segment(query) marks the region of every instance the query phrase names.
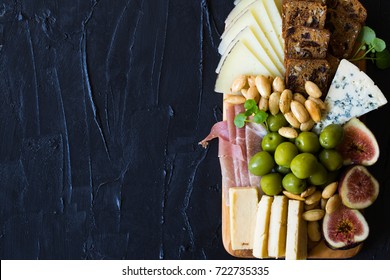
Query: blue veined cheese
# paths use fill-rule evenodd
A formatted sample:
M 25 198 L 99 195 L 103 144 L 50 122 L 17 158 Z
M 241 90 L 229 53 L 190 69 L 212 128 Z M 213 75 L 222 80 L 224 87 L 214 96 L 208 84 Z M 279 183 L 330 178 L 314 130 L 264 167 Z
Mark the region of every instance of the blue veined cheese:
M 375 84 L 369 76 L 363 72 L 356 66 L 347 60 L 343 59 L 340 63 L 327 95 L 325 99 L 325 103 L 327 107 L 326 111 L 322 115 L 322 120 L 314 126 L 314 130 L 318 133 L 326 126 L 333 123 L 342 125 L 354 117 L 359 117 L 386 104 L 387 100 L 379 88 Z

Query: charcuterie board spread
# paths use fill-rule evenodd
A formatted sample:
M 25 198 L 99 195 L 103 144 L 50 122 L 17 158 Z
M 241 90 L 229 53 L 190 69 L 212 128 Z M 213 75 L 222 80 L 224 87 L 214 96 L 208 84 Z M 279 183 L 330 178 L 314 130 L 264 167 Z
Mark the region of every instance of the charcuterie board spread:
M 226 19 L 225 28 L 218 50 L 222 56 L 216 71 L 218 75 L 215 86 L 215 91 L 223 94 L 224 120 L 215 124 L 210 133 L 200 144 L 206 147 L 209 140 L 219 138 L 219 156 L 222 178 L 222 235 L 225 248 L 232 256 L 248 258 L 273 258 L 296 259 L 319 258 L 351 258 L 361 250 L 363 242 L 369 235 L 369 224 L 362 210 L 373 205 L 379 193 L 379 183 L 368 169 L 379 160 L 380 150 L 376 138 L 360 117 L 388 103 L 386 97 L 365 72 L 363 59 L 373 51 L 378 55 L 385 50 L 385 44 L 365 23 L 367 12 L 363 5 L 357 0 L 235 0 L 235 6 Z

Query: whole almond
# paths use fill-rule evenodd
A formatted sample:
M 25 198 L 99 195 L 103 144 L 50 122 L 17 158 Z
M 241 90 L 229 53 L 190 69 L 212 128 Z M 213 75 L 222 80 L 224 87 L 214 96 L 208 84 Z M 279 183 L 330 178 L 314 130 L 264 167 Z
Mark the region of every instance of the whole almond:
M 238 77 L 233 81 L 231 88 L 232 93 L 235 93 L 240 91 L 246 86 L 247 82 L 247 76 L 243 75 L 242 75 Z
M 260 99 L 260 95 L 256 87 L 250 87 L 248 90 L 244 89 L 241 90 L 241 92 L 246 99 L 252 99 L 257 103 L 258 103 Z
M 290 106 L 293 96 L 292 91 L 288 89 L 286 89 L 281 93 L 279 105 L 280 109 L 280 111 L 284 114 L 290 111 Z
M 304 105 L 304 104 L 306 100 L 306 98 L 300 93 L 294 93 L 293 96 L 293 100 L 297 101 L 302 104 Z
M 278 76 L 273 80 L 272 85 L 273 92 L 274 91 L 276 91 L 281 93 L 282 92 L 285 90 L 285 84 L 282 78 Z
M 269 107 L 269 102 L 268 98 L 266 98 L 262 96 L 260 98 L 259 105 L 260 106 L 258 106 L 260 110 L 267 111 L 268 111 Z
M 248 83 L 249 87 L 254 87 L 256 86 L 255 79 L 257 77 L 253 76 L 249 76 L 248 79 Z
M 325 102 L 318 98 L 315 98 L 311 96 L 310 95 L 307 99 L 312 101 L 318 105 L 321 111 L 322 110 L 326 110 L 327 106 L 326 106 Z
M 311 196 L 306 197 L 305 202 L 306 204 L 310 205 L 317 202 L 321 200 L 321 192 L 318 190 L 315 191 L 315 192 L 310 195 Z
M 336 191 L 338 186 L 338 182 L 332 182 L 325 187 L 322 192 L 322 198 L 327 199 L 328 199 L 334 195 Z
M 325 213 L 325 211 L 321 209 L 312 209 L 314 210 L 309 210 L 303 213 L 302 216 L 304 220 L 309 221 L 316 221 L 320 220 L 324 217 Z
M 303 201 L 306 200 L 298 195 L 291 193 L 287 191 L 283 191 L 283 194 L 287 197 L 291 199 L 302 201 Z
M 314 82 L 310 81 L 306 81 L 305 84 L 305 89 L 307 94 L 315 98 L 320 98 L 322 95 L 322 93 L 320 89 Z
M 304 123 L 301 123 L 300 128 L 301 131 L 312 131 L 310 130 L 314 127 L 315 123 L 311 118 L 310 120 Z
M 302 123 L 304 123 L 310 120 L 310 116 L 304 105 L 303 106 L 300 102 L 293 100 L 290 105 L 291 111 L 299 122 Z
M 224 101 L 230 104 L 236 105 L 240 104 L 244 104 L 246 100 L 246 98 L 244 96 L 240 95 L 226 95 L 224 99 Z
M 255 82 L 257 89 L 262 97 L 269 98 L 271 93 L 271 84 L 268 78 L 264 76 L 260 75 L 255 78 Z
M 291 111 L 286 113 L 285 112 L 284 116 L 288 123 L 293 127 L 299 129 L 301 124 L 300 123 L 296 118 L 292 112 Z
M 316 187 L 315 186 L 311 186 L 309 187 L 305 190 L 305 191 L 300 194 L 300 196 L 304 198 L 309 196 L 313 194 L 316 190 Z
M 342 203 L 340 196 L 338 194 L 334 194 L 333 196 L 329 198 L 326 204 L 325 209 L 326 213 L 330 214 L 337 210 L 341 205 Z
M 281 93 L 276 91 L 270 95 L 269 102 L 269 110 L 272 115 L 275 115 L 279 113 L 279 107 L 280 97 Z
M 314 122 L 318 123 L 321 119 L 321 111 L 319 107 L 314 101 L 310 100 L 306 100 L 305 103 L 305 107 L 307 110 L 310 116 Z
M 308 211 L 306 210 L 318 209 L 320 208 L 320 204 L 321 203 L 318 202 L 314 203 L 310 205 L 305 204 L 304 207 L 305 210 Z
M 320 226 L 318 221 L 311 221 L 307 223 L 307 231 L 309 239 L 315 242 L 319 241 L 321 239 L 321 235 Z
M 279 134 L 284 137 L 289 139 L 293 139 L 297 137 L 298 137 L 298 133 L 294 128 L 290 127 L 281 127 L 278 131 Z

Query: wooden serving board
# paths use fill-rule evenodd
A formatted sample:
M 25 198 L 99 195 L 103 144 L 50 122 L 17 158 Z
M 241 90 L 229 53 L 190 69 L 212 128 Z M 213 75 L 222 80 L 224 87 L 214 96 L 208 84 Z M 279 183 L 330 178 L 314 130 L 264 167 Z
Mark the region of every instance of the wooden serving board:
M 353 248 L 346 250 L 335 250 L 328 248 L 323 240 L 319 241 L 321 242 L 311 243 L 308 239 L 308 258 L 313 259 L 347 259 L 352 257 L 359 253 L 363 245 L 363 243 Z M 254 258 L 252 254 L 252 250 L 233 250 L 231 246 L 230 227 L 230 217 L 229 206 L 227 206 L 225 199 L 226 195 L 224 192 L 228 190 L 226 188 L 222 188 L 222 234 L 223 244 L 227 252 L 231 255 L 235 257 L 242 258 Z M 361 61 L 355 64 L 364 72 L 366 68 L 366 65 L 364 61 Z M 225 120 L 225 103 L 223 109 L 223 117 Z

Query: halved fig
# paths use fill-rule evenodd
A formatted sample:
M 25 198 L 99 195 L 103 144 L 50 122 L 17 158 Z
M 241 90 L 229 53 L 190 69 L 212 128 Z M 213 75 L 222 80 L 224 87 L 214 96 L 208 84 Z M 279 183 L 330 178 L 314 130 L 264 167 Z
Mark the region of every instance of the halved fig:
M 336 211 L 329 214 L 325 214 L 323 221 L 323 233 L 325 242 L 330 248 L 335 249 L 348 249 L 353 247 L 357 245 L 363 241 L 368 237 L 369 231 L 369 227 L 367 222 L 364 217 L 359 210 L 350 209 L 344 206 L 340 206 Z
M 372 165 L 378 160 L 380 151 L 378 143 L 374 135 L 367 127 L 363 122 L 356 118 L 352 118 L 351 120 L 347 122 L 344 126 L 344 135 L 343 139 L 338 148 L 343 158 L 345 165 L 355 164 L 359 164 L 363 165 L 368 166 Z
M 346 170 L 341 179 L 338 185 L 338 189 L 340 197 L 344 205 L 350 208 L 355 209 L 362 209 L 366 208 L 372 204 L 377 198 L 379 193 L 379 183 L 365 167 L 360 165 L 356 165 Z

